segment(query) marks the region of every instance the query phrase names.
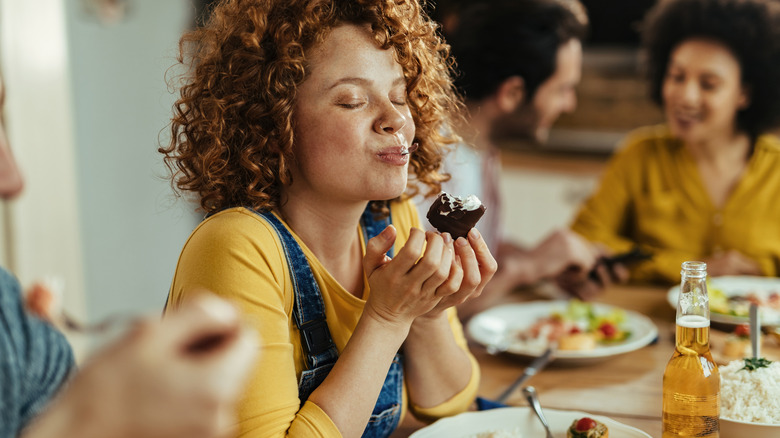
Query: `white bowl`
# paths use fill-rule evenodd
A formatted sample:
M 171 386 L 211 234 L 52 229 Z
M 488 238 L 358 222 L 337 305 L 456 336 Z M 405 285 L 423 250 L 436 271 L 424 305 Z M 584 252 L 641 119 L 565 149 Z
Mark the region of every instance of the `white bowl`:
M 780 425 L 774 424 L 751 423 L 728 419 L 720 417 L 720 438 L 776 438 L 780 437 Z

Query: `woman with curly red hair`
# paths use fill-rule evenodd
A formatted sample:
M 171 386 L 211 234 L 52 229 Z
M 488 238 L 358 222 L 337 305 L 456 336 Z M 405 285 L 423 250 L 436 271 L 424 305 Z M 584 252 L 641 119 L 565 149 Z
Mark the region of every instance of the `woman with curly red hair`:
M 407 409 L 418 418 L 430 420 L 464 411 L 473 400 L 478 384 L 478 366 L 468 350 L 453 306 L 479 294 L 496 269 L 496 263 L 477 230 L 455 241 L 448 235 L 421 231 L 416 209 L 409 200 L 416 186 L 439 191 L 441 146 L 454 140 L 443 136 L 461 105 L 452 88 L 447 50 L 416 0 L 229 0 L 218 3 L 205 25 L 183 37 L 181 62 L 189 67 L 172 122 L 172 142 L 162 150 L 178 190 L 195 194 L 208 216 L 192 233 L 181 253 L 167 308 L 177 307 L 202 287 L 236 301 L 260 333 L 262 354 L 239 410 L 241 436 L 389 436 Z

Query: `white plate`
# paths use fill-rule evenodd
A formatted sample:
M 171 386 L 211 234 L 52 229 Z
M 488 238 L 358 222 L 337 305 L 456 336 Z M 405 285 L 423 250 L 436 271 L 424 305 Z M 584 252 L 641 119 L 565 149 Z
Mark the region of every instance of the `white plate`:
M 477 434 L 501 430 L 517 432 L 513 437 L 521 438 L 536 438 L 544 436 L 544 430 L 540 422 L 531 409 L 527 407 L 510 407 L 477 412 L 468 412 L 452 417 L 442 419 L 428 426 L 413 433 L 409 438 L 464 438 L 473 436 Z M 651 438 L 647 433 L 605 417 L 593 415 L 582 412 L 545 409 L 545 416 L 550 425 L 551 431 L 556 438 L 566 438 L 566 432 L 574 420 L 584 417 L 589 417 L 605 424 L 609 430 L 609 437 L 630 438 Z
M 539 319 L 550 315 L 555 312 L 564 312 L 569 304 L 565 299 L 556 301 L 539 301 L 501 305 L 482 312 L 474 316 L 467 325 L 467 332 L 470 338 L 484 346 L 496 345 L 506 339 L 508 334 L 515 333 L 529 327 Z M 598 344 L 593 350 L 557 350 L 555 361 L 578 362 L 587 362 L 633 351 L 643 347 L 652 342 L 658 335 L 657 328 L 648 317 L 632 311 L 624 310 L 626 319 L 622 327 L 632 333 L 625 341 L 607 344 Z M 543 353 L 543 349 L 533 349 L 522 343 L 508 345 L 507 352 L 521 356 L 536 357 Z M 598 303 L 592 303 L 595 314 L 603 314 L 615 310 L 614 306 Z
M 719 277 L 711 277 L 708 284 L 710 288 L 717 288 L 721 290 L 728 296 L 743 296 L 755 291 L 766 292 L 780 291 L 780 278 L 772 277 L 744 276 L 723 276 Z M 715 322 L 729 324 L 740 324 L 749 322 L 749 318 L 723 314 L 715 312 L 711 312 L 711 320 Z M 780 325 L 780 312 L 765 308 L 761 308 L 761 325 Z M 678 285 L 669 289 L 667 295 L 667 299 L 672 308 L 676 309 L 677 307 L 680 286 Z

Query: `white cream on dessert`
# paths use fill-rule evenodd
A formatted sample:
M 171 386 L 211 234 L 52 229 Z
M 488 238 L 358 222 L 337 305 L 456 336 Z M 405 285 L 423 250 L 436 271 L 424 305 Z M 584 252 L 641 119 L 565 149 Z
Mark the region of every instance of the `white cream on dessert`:
M 464 198 L 444 193 L 442 200 L 448 204 L 449 210 L 440 212 L 441 215 L 446 216 L 451 212 L 456 210 L 469 211 L 477 210 L 483 204 L 476 195 L 472 194 Z

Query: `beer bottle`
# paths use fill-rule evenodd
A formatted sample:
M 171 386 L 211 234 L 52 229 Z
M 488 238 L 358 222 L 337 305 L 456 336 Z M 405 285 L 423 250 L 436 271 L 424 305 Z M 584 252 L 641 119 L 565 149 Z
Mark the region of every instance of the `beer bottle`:
M 675 350 L 666 367 L 663 378 L 662 438 L 685 437 L 719 437 L 720 381 L 719 373 L 710 352 L 709 341 L 710 318 L 706 279 L 706 263 L 694 261 L 687 261 L 682 264 L 682 277 L 677 309 L 676 322 Z

